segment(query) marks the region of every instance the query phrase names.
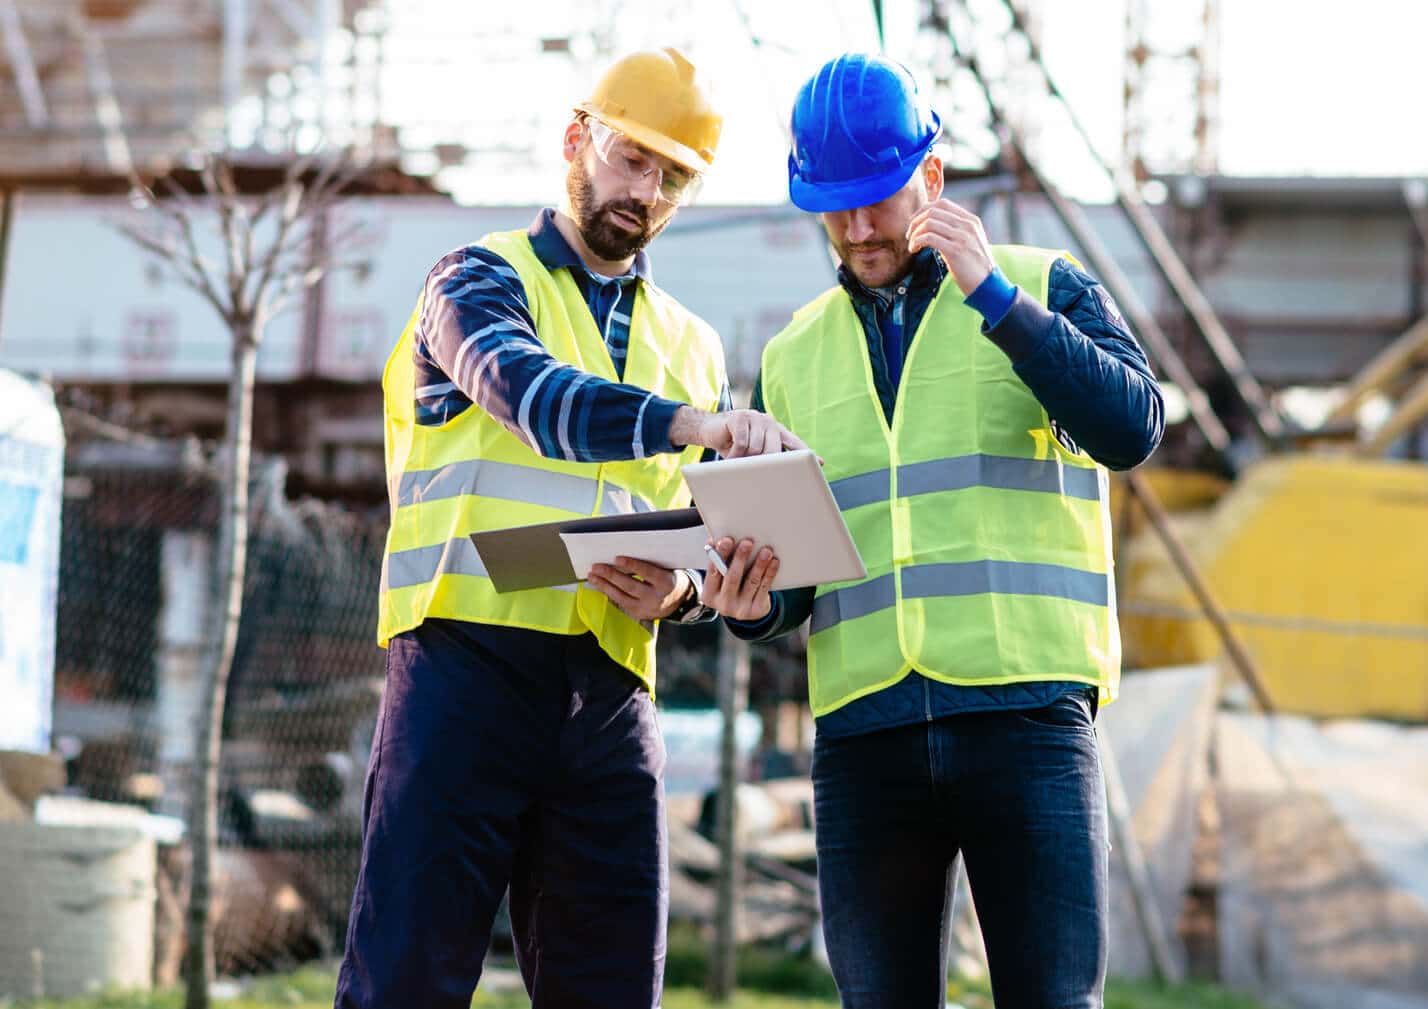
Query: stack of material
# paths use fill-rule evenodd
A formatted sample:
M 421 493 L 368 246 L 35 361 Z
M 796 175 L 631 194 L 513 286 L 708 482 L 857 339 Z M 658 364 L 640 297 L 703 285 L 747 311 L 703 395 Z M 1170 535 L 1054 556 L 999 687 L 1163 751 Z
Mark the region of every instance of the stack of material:
M 741 909 L 737 921 L 737 942 L 744 943 L 771 940 L 811 941 L 818 926 L 819 912 L 816 877 L 813 873 L 812 788 L 809 779 L 793 778 L 740 785 L 736 793 L 738 850 L 742 853 Z M 671 801 L 669 825 L 671 873 L 670 917 L 674 921 L 692 921 L 706 926 L 714 921 L 715 885 L 719 869 L 719 850 L 706 835 L 713 835 L 713 792 L 700 803 Z
M 1215 716 L 1218 674 L 1213 664 L 1128 673 L 1123 679 L 1121 697 L 1101 713 L 1098 720 L 1102 748 L 1111 747 L 1131 814 L 1131 830 L 1146 863 L 1151 902 L 1159 915 L 1172 958 L 1182 970 L 1188 958 L 1176 933 L 1192 872 L 1192 855 L 1199 827 L 1198 805 L 1209 781 L 1209 750 Z M 1117 976 L 1153 977 L 1153 960 L 1145 929 L 1135 909 L 1124 847 L 1113 842 L 1110 858 L 1110 971 Z
M 1357 720 L 1319 724 L 1304 718 L 1221 714 L 1217 723 L 1216 754 L 1222 823 L 1219 940 L 1222 979 L 1230 986 L 1263 990 L 1309 1009 L 1354 1005 L 1363 1009 L 1428 1009 L 1428 780 L 1428 729 Z
M 1114 761 L 1130 812 L 1128 827 L 1144 863 L 1149 886 L 1145 904 L 1159 919 L 1173 969 L 1182 970 L 1188 958 L 1176 930 L 1192 875 L 1192 856 L 1198 830 L 1198 805 L 1208 783 L 1208 756 L 1215 715 L 1217 674 L 1214 666 L 1203 665 L 1131 672 L 1123 678 L 1120 698 L 1098 714 L 1097 727 L 1108 777 Z M 1154 977 L 1154 961 L 1146 927 L 1136 907 L 1124 844 L 1114 840 L 1110 854 L 1109 899 L 1110 973 L 1126 977 Z M 986 972 L 986 957 L 964 870 L 959 876 L 952 940 L 952 960 L 960 972 L 973 976 Z
M 69 997 L 105 988 L 148 989 L 152 976 L 155 892 L 155 841 L 141 830 L 127 825 L 73 826 L 39 822 L 33 818 L 42 794 L 64 785 L 63 763 L 55 756 L 4 752 L 0 758 L 0 852 L 0 879 L 7 881 L 0 891 L 0 997 Z
M 1428 710 L 1428 577 L 1428 538 L 1422 534 L 1428 515 L 1428 465 L 1308 455 L 1279 455 L 1253 462 L 1211 510 L 1180 514 L 1175 525 L 1218 604 L 1226 611 L 1243 646 L 1253 655 L 1260 675 L 1278 710 L 1325 717 L 1367 717 L 1420 720 Z M 1121 625 L 1128 654 L 1143 665 L 1214 661 L 1222 652 L 1222 642 L 1157 536 L 1145 532 L 1128 543 L 1122 567 Z
M 32 819 L 36 801 L 41 795 L 58 790 L 65 785 L 65 772 L 63 763 L 58 755 L 5 750 L 0 750 L 0 822 L 14 822 Z

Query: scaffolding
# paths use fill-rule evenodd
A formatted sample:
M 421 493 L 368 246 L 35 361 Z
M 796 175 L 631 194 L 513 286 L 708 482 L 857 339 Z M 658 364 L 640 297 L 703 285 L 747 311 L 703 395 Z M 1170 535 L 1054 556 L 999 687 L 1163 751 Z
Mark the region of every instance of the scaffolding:
M 1219 106 L 1219 0 L 1196 0 L 1192 3 L 1152 6 L 1149 0 L 1127 0 L 1125 24 L 1122 161 L 1133 178 L 1142 185 L 1155 176 L 1186 173 L 1209 175 L 1218 171 Z
M 513 187 L 549 168 L 560 155 L 550 142 L 570 109 L 562 102 L 580 91 L 616 54 L 659 35 L 665 44 L 694 46 L 704 22 L 693 0 L 673 0 L 655 20 L 621 0 L 515 7 L 434 0 L 0 0 L 0 131 L 8 140 L 0 154 L 0 179 L 19 180 L 157 172 L 199 150 L 243 152 L 249 161 L 303 154 L 324 146 L 350 148 L 426 177 L 451 168 L 476 169 L 493 202 L 526 198 Z M 541 14 L 551 29 L 532 30 L 532 17 Z
M 57 177 L 160 169 L 196 149 L 224 148 L 290 155 L 330 143 L 380 152 L 393 140 L 381 127 L 379 114 L 382 13 L 379 0 L 0 0 L 0 130 L 8 140 L 0 154 L 0 172 L 9 177 Z

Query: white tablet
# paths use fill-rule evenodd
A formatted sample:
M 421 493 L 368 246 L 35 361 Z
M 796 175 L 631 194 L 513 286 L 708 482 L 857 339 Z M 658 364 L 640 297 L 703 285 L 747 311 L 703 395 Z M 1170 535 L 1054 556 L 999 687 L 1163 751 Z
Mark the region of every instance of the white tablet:
M 866 571 L 814 453 L 808 450 L 793 451 L 686 465 L 682 469 L 697 508 L 712 538 L 752 539 L 758 546 L 770 545 L 781 563 L 772 587 L 778 590 L 866 578 Z

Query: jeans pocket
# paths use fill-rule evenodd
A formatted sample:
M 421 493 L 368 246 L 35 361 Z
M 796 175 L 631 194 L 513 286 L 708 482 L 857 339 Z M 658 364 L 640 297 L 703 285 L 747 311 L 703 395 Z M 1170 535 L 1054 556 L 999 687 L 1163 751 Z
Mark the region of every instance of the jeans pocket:
M 1013 713 L 1022 721 L 1045 728 L 1093 731 L 1093 719 L 1088 691 L 1076 690 L 1061 696 L 1044 707 L 1017 710 Z

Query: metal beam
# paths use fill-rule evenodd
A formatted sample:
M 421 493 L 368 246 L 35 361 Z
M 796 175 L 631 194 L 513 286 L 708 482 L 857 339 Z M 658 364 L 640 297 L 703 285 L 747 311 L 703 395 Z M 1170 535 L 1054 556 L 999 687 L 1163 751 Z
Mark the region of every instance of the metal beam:
M 0 189 L 0 311 L 3 311 L 7 269 L 14 204 L 17 198 L 17 193 L 13 188 Z M 3 314 L 0 314 L 0 333 L 3 333 Z
M 86 74 L 91 90 L 97 120 L 103 131 L 106 159 L 111 170 L 126 178 L 134 173 L 132 154 L 123 129 L 122 115 L 103 44 L 82 15 L 77 13 L 70 20 L 70 31 L 79 39 L 84 54 Z
M 1351 420 L 1358 408 L 1374 394 L 1401 376 L 1411 371 L 1423 362 L 1428 362 L 1428 317 L 1424 317 L 1368 362 L 1350 381 L 1344 398 L 1325 418 L 1325 425 L 1341 423 Z
M 0 0 L 0 30 L 8 57 L 10 61 L 28 124 L 32 127 L 43 128 L 49 126 L 49 115 L 33 57 L 14 0 Z
M 1083 140 L 1087 151 L 1112 183 L 1118 204 L 1145 246 L 1162 277 L 1182 304 L 1253 418 L 1261 434 L 1271 439 L 1285 434 L 1284 424 L 1190 272 L 1173 248 L 1153 215 L 1124 177 L 1123 173 L 1099 153 L 1088 131 L 1056 84 L 1044 62 L 1039 48 L 1014 0 L 1001 0 L 1012 19 L 1013 29 L 1025 38 L 1030 58 L 1035 65 L 1049 94 L 1059 102 L 1073 127 Z M 971 14 L 963 0 L 962 7 L 969 18 Z
M 268 0 L 270 6 L 286 24 L 293 34 L 304 39 L 310 38 L 316 34 L 316 23 L 312 15 L 302 9 L 295 0 Z
M 963 50 L 950 24 L 946 33 L 954 56 L 968 67 L 979 86 L 994 126 L 1004 134 L 1003 141 L 1027 169 L 1070 234 L 1087 258 L 1092 269 L 1120 304 L 1134 329 L 1167 376 L 1179 386 L 1185 396 L 1191 417 L 1203 436 L 1227 467 L 1234 469 L 1229 434 L 1213 409 L 1206 394 L 1160 327 L 1153 314 L 1141 301 L 1130 282 L 1098 237 L 1080 206 L 1065 198 L 1047 179 L 1030 156 L 1019 132 L 1004 113 L 975 55 Z
M 229 117 L 242 96 L 247 64 L 247 46 L 249 27 L 249 0 L 224 0 L 223 21 L 223 45 L 222 78 L 225 127 L 225 135 L 229 134 Z
M 1193 421 L 1211 447 L 1229 463 L 1230 436 L 1213 409 L 1206 393 L 1196 380 L 1149 309 L 1142 303 L 1133 286 L 1095 232 L 1081 207 L 1063 196 L 1028 163 L 1028 168 L 1036 178 L 1051 205 L 1087 258 L 1092 269 L 1121 306 L 1136 332 L 1167 377 L 1182 390 Z
M 1428 420 L 1428 373 L 1424 373 L 1410 389 L 1402 396 L 1392 412 L 1378 431 L 1361 446 L 1359 454 L 1366 457 L 1383 457 L 1397 440 Z
M 315 0 L 313 39 L 313 61 L 319 88 L 318 105 L 318 125 L 325 139 L 331 127 L 330 117 L 332 112 L 337 82 L 334 41 L 341 24 L 340 0 Z

